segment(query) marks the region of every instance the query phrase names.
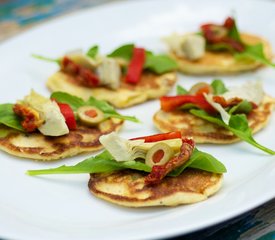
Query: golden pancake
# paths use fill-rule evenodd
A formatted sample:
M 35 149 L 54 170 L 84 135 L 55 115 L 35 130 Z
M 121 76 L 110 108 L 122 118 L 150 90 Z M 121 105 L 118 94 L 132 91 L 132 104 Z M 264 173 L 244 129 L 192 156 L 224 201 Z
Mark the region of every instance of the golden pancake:
M 236 142 L 241 140 L 231 132 L 224 128 L 197 117 L 186 111 L 176 110 L 171 112 L 167 112 L 160 110 L 154 114 L 153 120 L 156 127 L 162 132 L 177 131 L 181 131 L 182 135 L 188 137 L 192 137 L 196 143 L 205 143 L 226 144 Z M 259 107 L 251 111 L 247 117 L 249 125 L 253 133 L 255 133 L 264 128 L 268 122 L 271 116 L 275 104 L 275 100 L 269 96 L 265 96 L 262 102 Z
M 174 206 L 182 204 L 188 204 L 203 201 L 218 191 L 222 184 L 222 175 L 190 168 L 183 171 L 183 173 L 177 177 L 165 177 L 160 183 L 152 185 L 145 185 L 144 180 L 146 175 L 147 174 L 131 170 L 125 170 L 106 174 L 106 173 L 91 174 L 88 185 L 91 192 L 96 196 L 110 202 L 124 206 L 131 207 L 167 206 Z
M 179 69 L 181 72 L 192 75 L 199 75 L 222 74 L 235 74 L 240 72 L 249 71 L 256 69 L 262 66 L 262 64 L 253 60 L 244 59 L 235 59 L 231 53 L 227 52 L 216 52 L 206 51 L 203 57 L 195 61 L 188 60 L 188 58 L 180 57 L 171 52 L 170 56 L 178 63 Z M 264 51 L 265 55 L 268 59 L 272 59 L 272 51 L 271 46 L 268 41 L 264 39 L 254 35 L 242 33 L 241 36 L 242 41 L 248 45 L 254 45 L 260 43 L 262 43 L 264 47 Z
M 151 99 L 155 99 L 168 93 L 176 81 L 176 74 L 172 72 L 159 75 L 147 72 L 143 74 L 139 83 L 135 85 L 128 84 L 122 81 L 121 85 L 118 89 L 114 90 L 104 87 L 100 87 L 90 88 L 82 86 L 77 83 L 73 77 L 61 71 L 59 71 L 53 75 L 49 78 L 46 84 L 48 88 L 52 91 L 61 91 L 69 93 L 82 98 L 86 101 L 91 95 L 99 100 L 104 100 L 108 102 L 112 105 L 118 108 L 124 108 L 138 104 L 146 101 Z
M 54 137 L 45 136 L 39 133 L 24 133 L 14 130 L 3 125 L 0 125 L 0 149 L 12 155 L 19 157 L 39 160 L 50 161 L 72 156 L 84 152 L 89 152 L 96 151 L 102 148 L 102 146 L 99 141 L 100 136 L 120 129 L 123 123 L 123 120 L 117 119 L 109 119 L 102 122 L 97 127 L 87 127 L 83 125 L 78 125 L 76 130 L 72 130 L 66 135 Z

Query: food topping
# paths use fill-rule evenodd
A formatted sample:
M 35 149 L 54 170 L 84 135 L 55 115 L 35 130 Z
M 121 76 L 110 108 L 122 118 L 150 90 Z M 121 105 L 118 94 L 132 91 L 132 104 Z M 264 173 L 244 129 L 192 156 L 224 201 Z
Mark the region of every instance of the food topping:
M 162 142 L 159 142 L 154 145 L 154 146 L 150 148 L 146 155 L 145 162 L 148 166 L 161 165 L 165 164 L 168 161 L 173 157 L 174 153 L 173 149 L 167 144 Z
M 199 59 L 204 56 L 205 52 L 205 40 L 202 36 L 193 34 L 190 34 L 185 37 L 183 42 L 182 43 L 182 48 L 181 48 L 186 58 L 190 59 L 191 60 L 195 60 Z
M 222 25 L 212 24 L 213 23 L 202 24 L 201 29 L 202 33 L 208 44 L 223 44 L 234 50 L 238 52 L 242 52 L 245 50 L 245 46 L 241 41 L 240 39 L 233 38 L 230 33 L 234 30 L 235 25 L 235 21 L 232 17 L 228 17 Z
M 21 123 L 22 127 L 28 132 L 34 132 L 37 128 L 41 126 L 43 122 L 43 119 L 41 119 L 39 112 L 34 109 L 23 104 L 15 104 L 13 108 L 14 113 L 23 118 L 23 120 Z
M 92 71 L 94 71 L 97 66 L 102 62 L 101 57 L 98 56 L 95 58 L 88 57 L 87 55 L 83 53 L 83 51 L 79 49 L 78 51 L 78 49 L 66 53 L 66 56 L 70 59 L 75 63 L 79 65 Z
M 169 96 L 165 96 L 160 98 L 161 108 L 164 111 L 172 111 L 177 109 L 185 104 L 190 104 L 190 103 L 197 107 L 202 109 L 210 113 L 212 113 L 216 112 L 215 108 L 208 102 L 202 94 L 198 95 L 189 95 Z
M 65 119 L 65 121 L 70 131 L 71 130 L 75 130 L 77 126 L 75 117 L 73 111 L 70 106 L 70 105 L 63 103 L 58 103 L 57 101 L 57 103 L 62 114 Z
M 117 133 L 114 132 L 107 135 L 104 135 L 100 137 L 100 143 L 105 147 L 107 151 L 109 151 L 116 161 L 127 161 L 132 160 L 135 154 L 134 153 L 130 144 L 130 141 L 127 140 L 120 137 L 119 137 Z M 140 143 L 144 142 L 141 139 Z
M 200 82 L 192 86 L 190 90 L 189 89 L 189 94 L 192 95 L 199 95 L 204 93 L 208 94 L 209 93 L 213 93 L 214 90 L 213 89 L 211 85 L 207 83 L 203 82 Z
M 174 133 L 171 133 L 171 138 L 167 138 L 163 137 L 161 139 L 161 135 L 170 135 L 168 134 L 160 134 L 139 138 L 133 140 L 129 140 L 119 137 L 117 133 L 113 132 L 113 133 L 106 135 L 101 136 L 99 140 L 104 147 L 109 151 L 116 161 L 129 161 L 134 160 L 140 158 L 145 159 L 148 151 L 156 145 L 156 142 L 160 142 L 168 146 L 175 153 L 179 152 L 182 143 L 181 138 L 173 138 Z M 157 140 L 153 142 L 153 141 L 146 142 L 146 138 L 155 137 L 153 136 L 157 136 Z M 175 133 L 178 135 L 178 132 Z
M 97 125 L 105 119 L 104 114 L 102 111 L 97 108 L 93 106 L 82 106 L 84 107 L 80 107 L 77 111 L 78 116 L 81 122 L 89 126 Z
M 61 70 L 75 77 L 75 78 L 80 84 L 85 86 L 88 87 L 95 87 L 99 85 L 99 79 L 92 70 L 83 67 L 70 59 L 70 58 L 66 56 L 62 59 L 61 64 Z
M 118 61 L 113 58 L 103 58 L 103 60 L 101 64 L 99 65 L 97 69 L 100 80 L 100 84 L 111 88 L 112 89 L 118 89 L 120 85 L 121 73 L 121 68 L 118 62 Z
M 196 60 L 201 58 L 205 53 L 205 40 L 202 36 L 194 34 L 182 35 L 180 35 L 176 33 L 173 34 L 165 38 L 164 40 L 166 43 L 175 54 L 182 57 L 185 57 L 191 60 Z
M 146 184 L 156 184 L 160 182 L 166 175 L 174 169 L 182 165 L 189 160 L 193 152 L 195 145 L 194 141 L 191 139 L 182 139 L 182 144 L 179 155 L 173 157 L 163 165 L 153 165 L 152 170 L 149 175 L 146 176 L 145 181 Z
M 251 81 L 243 84 L 244 85 L 237 86 L 230 88 L 223 94 L 222 95 L 227 101 L 233 98 L 237 97 L 247 101 L 255 103 L 257 105 L 259 105 L 261 102 L 264 96 L 264 92 L 263 88 L 262 83 L 261 81 Z
M 139 137 L 130 139 L 133 140 L 139 140 L 143 139 L 145 143 L 161 141 L 165 140 L 174 139 L 181 139 L 181 132 L 177 131 L 175 132 L 171 132 L 158 134 L 147 136 Z
M 50 136 L 60 136 L 69 133 L 69 130 L 67 126 L 64 118 L 56 102 L 50 100 L 50 99 L 46 98 L 32 90 L 30 94 L 25 97 L 24 100 L 19 102 L 21 104 L 25 105 L 39 113 L 40 118 L 43 119 L 43 123 L 39 127 L 38 125 L 38 129 L 43 135 Z
M 126 81 L 127 83 L 136 84 L 138 83 L 141 77 L 141 74 L 143 70 L 144 62 L 145 64 L 146 53 L 144 48 L 138 48 L 134 47 L 132 57 L 129 64 L 126 76 Z

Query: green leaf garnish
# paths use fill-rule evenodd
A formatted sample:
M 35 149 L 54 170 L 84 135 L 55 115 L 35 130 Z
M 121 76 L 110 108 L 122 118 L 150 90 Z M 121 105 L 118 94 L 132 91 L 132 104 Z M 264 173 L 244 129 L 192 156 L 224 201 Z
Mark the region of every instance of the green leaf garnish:
M 14 104 L 10 104 L 6 103 L 8 104 L 0 104 L 0 123 L 11 128 L 21 131 L 25 131 L 22 126 L 20 118 L 14 113 L 13 108 Z
M 245 115 L 243 114 L 231 115 L 231 117 L 228 125 L 223 122 L 219 117 L 212 116 L 202 110 L 192 109 L 191 108 L 190 113 L 196 116 L 205 120 L 223 127 L 227 129 L 237 136 L 241 139 L 254 146 L 269 154 L 274 155 L 275 151 L 274 151 L 263 146 L 256 142 L 253 137 L 251 129 L 249 127 L 247 119 Z
M 179 85 L 178 84 L 176 89 L 177 95 L 184 95 L 188 94 L 188 91 L 186 89 Z
M 126 120 L 134 122 L 139 122 L 139 121 L 136 117 L 132 116 L 125 116 L 120 114 L 110 105 L 105 101 L 101 100 L 98 100 L 93 97 L 90 97 L 88 101 L 85 102 L 84 100 L 80 98 L 64 92 L 56 92 L 52 93 L 51 98 L 54 99 L 59 102 L 69 104 L 75 113 L 79 107 L 84 106 L 94 106 L 101 110 L 104 114 L 105 118 L 110 118 L 108 117 L 116 118 L 124 120 Z
M 230 115 L 238 113 L 243 113 L 248 114 L 253 108 L 251 103 L 246 100 L 244 100 L 242 101 L 238 104 L 232 107 L 228 112 Z
M 177 69 L 177 64 L 174 60 L 169 57 L 165 55 L 155 55 L 150 51 L 146 50 L 146 60 L 143 68 L 149 70 L 158 74 L 160 74 Z M 111 53 L 107 56 L 117 58 L 121 58 L 127 61 L 131 60 L 134 47 L 134 44 L 128 44 L 120 47 L 116 49 Z
M 161 74 L 172 70 L 176 70 L 178 67 L 177 63 L 172 59 L 169 57 L 165 55 L 160 55 L 146 54 L 146 61 L 144 67 L 144 69 L 147 69 L 154 72 L 158 74 Z
M 215 95 L 219 95 L 224 93 L 228 91 L 228 90 L 225 86 L 225 85 L 222 80 L 218 79 L 216 79 L 211 82 L 212 89 L 213 87 L 214 93 Z
M 133 161 L 119 162 L 115 161 L 108 151 L 105 151 L 95 157 L 91 157 L 73 166 L 69 166 L 63 165 L 59 167 L 55 168 L 46 169 L 38 170 L 28 170 L 27 173 L 29 175 L 56 174 L 68 174 L 91 173 L 104 173 L 126 169 L 132 169 L 145 172 L 151 172 L 151 167 L 139 161 Z M 227 171 L 224 165 L 212 156 L 208 154 L 195 149 L 188 162 L 171 172 L 168 176 L 177 176 L 182 173 L 182 171 L 188 167 L 190 167 L 216 173 L 223 173 Z
M 86 55 L 91 58 L 94 59 L 95 59 L 96 55 L 97 56 L 99 49 L 100 48 L 96 45 L 94 46 L 93 46 L 87 51 Z
M 246 59 L 252 59 L 254 60 L 270 66 L 273 67 L 275 67 L 275 63 L 273 63 L 265 57 L 265 55 L 263 49 L 263 44 L 261 43 L 254 45 L 246 45 L 244 51 L 239 53 L 235 53 L 234 55 L 236 59 L 241 59 L 239 60 Z
M 47 57 L 35 54 L 32 54 L 32 57 L 36 58 L 40 60 L 51 62 L 54 62 L 60 65 L 61 64 L 61 60 L 59 58 L 57 59 Z
M 132 57 L 133 50 L 134 46 L 134 44 L 129 44 L 121 46 L 120 47 L 116 49 L 111 53 L 107 55 L 108 57 L 119 58 L 126 59 L 124 60 L 130 61 L 130 60 Z
M 236 24 L 236 23 L 235 19 L 234 22 L 233 26 L 228 33 L 228 36 L 232 39 L 238 42 L 242 42 L 241 39 L 239 31 Z

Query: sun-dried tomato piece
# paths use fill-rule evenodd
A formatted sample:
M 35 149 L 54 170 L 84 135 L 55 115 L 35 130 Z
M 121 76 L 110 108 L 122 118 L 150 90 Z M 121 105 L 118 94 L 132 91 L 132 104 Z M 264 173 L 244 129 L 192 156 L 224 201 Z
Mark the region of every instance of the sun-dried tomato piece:
M 25 105 L 21 104 L 15 104 L 13 108 L 13 111 L 19 116 L 23 118 L 23 120 L 21 123 L 22 127 L 28 132 L 33 132 L 39 127 L 43 124 L 43 120 L 40 118 L 39 113 L 35 110 Z
M 61 70 L 64 72 L 69 74 L 73 76 L 78 83 L 84 86 L 89 87 L 94 87 L 99 85 L 100 81 L 97 75 L 94 73 L 89 69 L 85 68 L 71 60 L 69 57 L 66 56 L 62 59 L 61 64 Z
M 168 161 L 168 162 L 163 165 L 154 165 L 150 174 L 146 176 L 145 180 L 145 184 L 156 184 L 160 182 L 167 174 L 177 167 L 178 167 L 182 165 L 189 160 L 190 156 L 191 156 L 195 146 L 195 144 L 193 140 L 188 138 L 183 138 L 182 140 L 182 144 L 179 155 L 174 157 Z

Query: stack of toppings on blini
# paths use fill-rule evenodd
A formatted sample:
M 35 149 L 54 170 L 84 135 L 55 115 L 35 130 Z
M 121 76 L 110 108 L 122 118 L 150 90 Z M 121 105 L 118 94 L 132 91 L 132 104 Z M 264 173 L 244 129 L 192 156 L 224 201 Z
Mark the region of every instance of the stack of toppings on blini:
M 89 158 L 81 162 L 74 166 L 63 166 L 56 168 L 40 170 L 30 170 L 26 173 L 30 175 L 53 174 L 90 173 L 90 180 L 88 185 L 91 192 L 98 197 L 117 204 L 129 207 L 168 206 L 198 202 L 206 199 L 220 189 L 222 181 L 222 174 L 227 171 L 223 164 L 210 155 L 197 149 L 194 142 L 191 138 L 183 138 L 180 132 L 173 132 L 142 137 L 135 138 L 130 140 L 123 139 L 113 132 L 100 138 L 100 142 L 105 146 L 106 150 L 97 156 Z
M 121 115 L 115 111 L 113 107 L 103 101 L 99 101 L 92 97 L 86 101 L 66 93 L 60 92 L 56 92 L 51 95 L 51 99 L 45 97 L 33 91 L 23 99 L 14 104 L 0 104 L 0 149 L 10 154 L 20 157 L 41 160 L 53 160 L 75 155 L 84 152 L 89 152 L 99 150 L 102 146 L 99 141 L 99 137 L 103 135 L 120 129 L 123 124 L 124 120 L 139 122 L 135 117 L 125 116 Z
M 164 39 L 168 46 L 172 58 L 175 59 L 179 66 L 179 70 L 184 73 L 197 75 L 212 74 L 230 74 L 253 70 L 263 65 L 267 65 L 275 67 L 275 64 L 270 61 L 272 57 L 272 50 L 270 44 L 262 38 L 251 34 L 244 33 L 240 33 L 237 27 L 235 19 L 231 17 L 228 17 L 223 24 L 207 23 L 200 26 L 200 31 L 196 33 L 184 34 L 179 34 L 175 33 L 169 36 Z
M 174 71 L 177 67 L 176 62 L 169 57 L 164 55 L 156 55 L 146 49 L 137 47 L 132 44 L 128 44 L 120 47 L 108 55 L 104 56 L 98 54 L 98 47 L 94 46 L 86 53 L 79 51 L 71 52 L 59 59 L 50 59 L 35 55 L 35 57 L 45 60 L 53 61 L 59 64 L 60 68 L 58 72 L 53 75 L 48 79 L 47 84 L 48 88 L 52 91 L 60 91 L 67 92 L 86 99 L 93 95 L 98 99 L 106 101 L 118 108 L 124 108 L 144 102 L 150 99 L 154 99 L 167 94 L 176 82 L 176 75 Z
M 274 108 L 275 102 L 274 98 L 269 96 L 264 93 L 261 82 L 247 82 L 240 86 L 227 88 L 221 80 L 215 80 L 210 84 L 202 82 L 195 85 L 188 91 L 182 87 L 178 86 L 178 96 L 165 96 L 160 99 L 161 109 L 155 113 L 153 120 L 158 129 L 164 132 L 171 131 L 181 131 L 182 135 L 187 137 L 192 136 L 197 143 L 204 143 L 227 144 L 243 140 L 270 154 L 275 154 L 275 152 L 259 144 L 253 139 L 252 134 L 260 130 L 266 126 Z

